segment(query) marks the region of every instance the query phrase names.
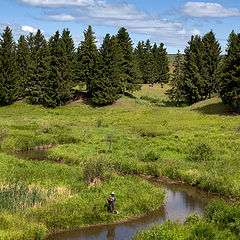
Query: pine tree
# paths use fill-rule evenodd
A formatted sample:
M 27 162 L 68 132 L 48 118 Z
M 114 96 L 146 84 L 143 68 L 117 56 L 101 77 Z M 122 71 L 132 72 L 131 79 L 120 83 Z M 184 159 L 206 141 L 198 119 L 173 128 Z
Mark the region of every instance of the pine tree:
M 177 106 L 180 106 L 180 103 L 185 100 L 184 84 L 183 65 L 182 56 L 179 50 L 175 58 L 173 65 L 174 68 L 172 77 L 170 81 L 171 90 L 170 88 L 166 93 L 170 98 L 171 99 L 175 101 Z
M 87 31 L 84 32 L 84 37 L 85 37 L 84 41 L 82 41 L 78 48 L 77 55 L 77 65 L 78 71 L 79 77 L 78 75 L 79 80 L 86 83 L 87 90 L 91 95 L 92 91 L 92 82 L 96 80 L 98 72 L 98 68 L 99 54 L 96 45 L 96 38 L 93 31 L 91 26 L 89 26 Z
M 203 44 L 201 38 L 201 37 L 196 35 L 196 37 L 192 36 L 190 41 L 188 43 L 189 47 L 188 45 L 185 49 L 184 68 L 184 88 L 186 99 L 187 104 L 192 104 L 201 100 L 204 96 L 204 78 L 205 74 L 204 57 L 204 51 Z
M 51 56 L 50 65 L 51 71 L 50 75 L 48 79 L 48 87 L 46 90 L 46 97 L 43 105 L 50 107 L 54 107 L 64 105 L 67 101 L 71 99 L 72 95 L 72 88 L 74 85 L 75 76 L 74 65 L 75 67 L 74 43 L 72 38 L 68 29 L 64 29 L 61 36 L 60 35 L 58 30 L 53 37 L 51 37 L 49 41 L 49 45 Z
M 140 72 L 140 81 L 141 83 L 145 83 L 144 79 L 143 75 L 144 77 L 144 70 L 145 66 L 144 61 L 145 57 L 144 46 L 144 41 L 139 41 L 137 46 L 134 50 L 134 56 L 136 60 L 138 67 L 138 68 Z
M 122 27 L 122 28 L 119 29 L 117 36 L 118 41 L 121 47 L 122 53 L 123 53 L 124 61 L 122 65 L 122 70 L 125 76 L 124 79 L 124 83 L 125 87 L 124 88 L 124 92 L 130 91 L 131 92 L 135 91 L 140 90 L 141 86 L 140 83 L 141 77 L 136 58 L 134 57 L 133 50 L 133 44 L 131 39 L 126 29 Z
M 220 92 L 220 96 L 224 104 L 227 104 L 233 106 L 240 114 L 240 34 L 236 34 L 233 30 L 229 37 L 228 41 L 227 54 L 225 58 L 224 63 L 221 79 Z
M 164 44 L 162 42 L 158 48 L 158 51 L 155 50 L 155 56 L 154 56 L 157 67 L 158 77 L 156 82 L 161 82 L 166 83 L 168 82 L 170 77 L 169 68 L 169 62 L 168 60 L 166 48 L 164 48 Z
M 21 35 L 18 41 L 17 50 L 17 68 L 19 77 L 18 80 L 18 96 L 21 97 L 25 97 L 25 90 L 27 86 L 27 80 L 29 77 L 29 75 L 31 60 L 30 52 L 27 41 L 23 35 Z
M 29 103 L 34 104 L 40 104 L 44 103 L 44 99 L 46 95 L 46 91 L 48 79 L 50 74 L 50 53 L 48 45 L 43 35 L 39 29 L 35 35 L 34 34 L 33 41 L 32 52 L 31 56 L 32 58 L 30 66 L 30 72 L 29 77 L 27 83 L 26 94 L 26 98 Z
M 211 94 L 217 92 L 219 81 L 220 73 L 220 69 L 221 55 L 220 57 L 221 49 L 220 45 L 218 42 L 215 37 L 215 35 L 212 30 L 204 36 L 202 40 L 203 41 L 204 49 L 204 60 L 206 71 L 204 78 L 205 80 L 205 84 L 204 84 L 206 89 L 205 91 L 209 98 L 211 98 Z
M 156 64 L 152 50 L 152 48 L 150 40 L 148 39 L 144 45 L 144 54 L 143 63 L 144 61 L 143 75 L 144 83 L 152 84 L 155 83 L 156 79 L 157 79 Z
M 118 41 L 115 36 L 111 37 L 108 33 L 104 39 L 103 43 L 100 49 L 100 68 L 99 77 L 95 79 L 92 90 L 92 100 L 95 104 L 100 105 L 106 105 L 111 104 L 117 100 L 121 96 L 123 85 L 123 75 L 121 71 L 121 66 L 123 62 L 123 55 L 120 47 Z
M 12 102 L 16 101 L 17 96 L 16 92 L 17 88 L 17 77 L 16 56 L 15 45 L 12 34 L 12 30 L 7 26 L 1 35 L 0 42 L 0 106 L 8 105 L 14 103 Z

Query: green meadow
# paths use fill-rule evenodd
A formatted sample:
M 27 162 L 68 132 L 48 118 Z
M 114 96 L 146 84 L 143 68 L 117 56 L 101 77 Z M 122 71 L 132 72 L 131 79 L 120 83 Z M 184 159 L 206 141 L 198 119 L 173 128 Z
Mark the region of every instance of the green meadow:
M 43 239 L 48 233 L 63 229 L 71 229 L 87 225 L 120 221 L 127 218 L 136 217 L 148 212 L 164 204 L 164 191 L 135 175 L 140 174 L 166 177 L 183 181 L 207 191 L 213 191 L 236 200 L 240 199 L 240 117 L 231 112 L 217 97 L 193 105 L 179 108 L 175 107 L 164 93 L 168 88 L 167 84 L 163 89 L 158 85 L 151 87 L 144 85 L 142 90 L 131 95 L 125 96 L 112 105 L 104 107 L 94 107 L 88 99 L 80 99 L 65 106 L 49 109 L 38 106 L 29 105 L 23 102 L 18 102 L 10 106 L 0 108 L 0 210 L 0 239 Z M 17 158 L 10 154 L 16 151 L 23 151 L 46 145 L 53 146 L 47 152 L 47 161 L 29 161 Z M 111 191 L 115 191 L 119 202 L 116 206 L 120 214 L 110 214 L 107 210 L 106 198 Z M 180 235 L 186 226 L 175 223 L 167 223 L 164 229 L 174 228 Z M 195 224 L 204 225 L 203 221 L 208 221 L 206 217 Z M 210 222 L 210 229 L 217 224 Z M 188 222 L 189 228 L 193 229 L 192 225 Z

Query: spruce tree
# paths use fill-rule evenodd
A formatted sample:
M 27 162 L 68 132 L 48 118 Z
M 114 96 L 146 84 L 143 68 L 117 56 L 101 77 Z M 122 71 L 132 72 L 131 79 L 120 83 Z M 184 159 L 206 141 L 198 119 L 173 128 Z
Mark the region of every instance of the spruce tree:
M 25 97 L 25 90 L 27 86 L 27 81 L 29 77 L 29 75 L 31 60 L 30 52 L 27 41 L 23 35 L 21 35 L 18 41 L 17 50 L 17 68 L 19 77 L 18 80 L 18 96 L 21 97 Z
M 152 48 L 150 40 L 148 39 L 144 45 L 144 57 L 143 61 L 144 61 L 143 75 L 144 83 L 153 84 L 157 79 L 156 66 L 154 56 L 152 52 Z
M 155 50 L 154 59 L 155 57 L 155 62 L 157 66 L 158 77 L 157 78 L 157 82 L 162 82 L 166 83 L 168 82 L 170 77 L 169 70 L 169 63 L 168 59 L 167 52 L 166 48 L 164 48 L 164 44 L 162 43 L 161 42 L 159 48 L 158 46 L 158 51 Z
M 229 104 L 227 105 L 233 106 L 240 114 L 240 34 L 236 34 L 233 30 L 229 37 L 228 41 L 227 54 L 224 61 L 223 69 L 221 79 L 220 92 L 220 96 L 224 104 Z
M 169 97 L 171 99 L 175 101 L 177 106 L 180 106 L 180 103 L 185 100 L 184 84 L 183 65 L 182 56 L 179 50 L 175 58 L 173 65 L 174 68 L 172 78 L 170 79 L 170 83 L 171 89 L 169 89 L 166 93 Z
M 140 81 L 141 83 L 145 83 L 144 79 L 143 75 L 144 77 L 144 70 L 145 66 L 144 61 L 145 57 L 144 46 L 144 41 L 139 41 L 136 48 L 134 50 L 134 54 L 136 61 L 138 65 L 138 68 L 140 72 Z
M 88 93 L 91 95 L 92 91 L 92 84 L 98 77 L 98 67 L 99 55 L 98 50 L 96 44 L 96 38 L 93 31 L 91 26 L 89 26 L 87 31 L 84 32 L 84 36 L 85 38 L 81 43 L 78 48 L 77 53 L 77 67 L 78 77 L 79 81 L 85 82 Z
M 128 92 L 127 91 L 131 92 L 135 91 L 140 90 L 141 86 L 140 84 L 141 84 L 140 80 L 141 80 L 140 70 L 139 70 L 136 58 L 134 57 L 133 48 L 133 44 L 131 39 L 126 29 L 122 27 L 122 28 L 119 29 L 117 36 L 118 41 L 120 45 L 124 60 L 122 66 L 122 71 L 124 74 L 124 83 L 125 87 L 124 88 L 124 92 Z
M 74 85 L 75 76 L 74 65 L 75 67 L 74 43 L 72 38 L 68 29 L 64 29 L 61 36 L 60 35 L 58 30 L 55 35 L 50 38 L 49 42 L 49 46 L 51 55 L 50 66 L 51 70 L 46 90 L 46 97 L 43 105 L 50 107 L 54 107 L 64 105 L 67 101 L 71 99 L 72 95 L 72 88 Z
M 32 57 L 30 67 L 30 72 L 29 77 L 27 83 L 26 94 L 26 98 L 29 103 L 34 104 L 41 104 L 45 102 L 47 84 L 50 73 L 50 53 L 48 45 L 43 35 L 39 29 L 35 35 L 34 34 L 33 41 L 33 45 L 31 57 Z
M 190 41 L 188 43 L 189 46 L 186 47 L 184 51 L 185 51 L 184 64 L 184 88 L 186 99 L 187 104 L 192 104 L 199 101 L 203 98 L 205 93 L 204 90 L 204 78 L 205 74 L 204 57 L 204 50 L 202 41 L 200 36 L 196 35 L 196 37 L 192 36 Z
M 0 40 L 0 106 L 8 105 L 14 103 L 12 102 L 16 101 L 17 95 L 17 71 L 16 58 L 15 43 L 13 39 L 12 32 L 12 30 L 7 26 L 1 35 Z
M 221 55 L 220 57 L 221 49 L 220 45 L 218 42 L 215 37 L 215 35 L 212 30 L 210 32 L 205 35 L 204 36 L 202 40 L 203 41 L 204 49 L 204 61 L 205 67 L 206 69 L 204 78 L 205 80 L 205 95 L 208 95 L 209 98 L 211 98 L 211 94 L 217 92 L 219 81 L 220 73 L 220 69 Z
M 123 62 L 123 55 L 120 47 L 118 41 L 115 36 L 110 37 L 108 33 L 104 39 L 102 45 L 100 49 L 100 56 L 99 77 L 95 79 L 93 83 L 92 94 L 92 101 L 96 104 L 101 106 L 111 104 L 117 100 L 121 96 L 123 85 L 123 75 L 121 71 L 121 67 Z

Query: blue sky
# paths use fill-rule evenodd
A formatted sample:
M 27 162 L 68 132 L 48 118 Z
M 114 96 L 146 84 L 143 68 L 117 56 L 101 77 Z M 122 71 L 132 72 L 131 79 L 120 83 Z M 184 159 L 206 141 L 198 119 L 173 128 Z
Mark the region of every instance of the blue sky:
M 99 44 L 107 33 L 116 34 L 119 28 L 123 26 L 127 28 L 134 43 L 136 43 L 140 40 L 145 40 L 149 38 L 152 42 L 158 43 L 163 42 L 167 48 L 169 53 L 176 53 L 178 48 L 183 52 L 191 35 L 204 35 L 212 29 L 216 35 L 217 40 L 221 43 L 223 52 L 226 46 L 226 41 L 231 31 L 240 32 L 240 0 L 193 0 L 189 1 L 183 0 L 92 0 L 0 0 L 1 5 L 0 12 L 0 33 L 7 25 L 12 28 L 16 39 L 22 34 L 27 35 L 30 31 L 35 32 L 38 28 L 42 30 L 47 38 L 53 34 L 58 30 L 62 31 L 64 27 L 69 29 L 77 46 L 80 41 L 83 40 L 83 32 L 88 25 L 92 25 Z

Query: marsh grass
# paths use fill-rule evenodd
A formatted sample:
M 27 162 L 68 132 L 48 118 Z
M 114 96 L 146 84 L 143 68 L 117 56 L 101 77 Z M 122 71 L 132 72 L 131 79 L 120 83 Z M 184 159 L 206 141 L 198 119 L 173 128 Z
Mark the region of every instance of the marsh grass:
M 126 217 L 136 216 L 149 211 L 155 207 L 161 205 L 163 197 L 161 190 L 153 188 L 145 182 L 136 178 L 120 177 L 115 173 L 128 174 L 144 174 L 158 176 L 165 176 L 183 181 L 208 191 L 214 191 L 224 195 L 240 198 L 239 170 L 240 166 L 240 144 L 238 131 L 239 117 L 224 110 L 219 99 L 215 98 L 187 107 L 176 108 L 170 106 L 168 97 L 163 94 L 169 88 L 166 84 L 162 90 L 159 84 L 150 89 L 148 85 L 144 85 L 141 91 L 137 92 L 131 97 L 125 96 L 110 107 L 95 108 L 88 104 L 76 101 L 66 106 L 53 109 L 46 109 L 40 106 L 34 106 L 23 103 L 16 103 L 10 106 L 0 108 L 0 122 L 1 128 L 8 133 L 1 142 L 0 165 L 0 185 L 5 186 L 11 186 L 15 183 L 23 183 L 26 187 L 26 194 L 31 199 L 31 189 L 35 186 L 42 199 L 42 202 L 10 214 L 7 206 L 4 211 L 3 216 L 7 223 L 0 224 L 0 228 L 9 224 L 3 236 L 11 235 L 9 239 L 33 239 L 38 225 L 42 232 L 49 232 L 58 229 L 72 228 L 96 223 L 116 221 Z M 48 158 L 54 161 L 30 162 L 14 158 L 4 153 L 16 150 L 25 150 L 43 145 L 56 145 L 48 153 Z M 120 215 L 109 215 L 107 211 L 106 198 L 111 191 L 115 191 L 119 190 L 117 196 L 120 202 L 125 203 L 117 205 Z M 196 151 L 197 159 L 189 161 L 187 158 L 197 142 L 206 144 L 211 148 L 213 155 L 205 148 L 198 147 Z M 104 179 L 100 184 L 96 184 L 89 188 L 89 182 L 94 176 L 98 176 L 98 168 Z M 105 166 L 100 166 L 96 163 L 90 163 L 92 159 L 97 159 L 109 163 L 106 167 L 111 173 L 105 178 Z M 89 176 L 84 181 L 84 166 L 87 166 L 85 173 L 89 171 Z M 44 198 L 44 193 L 51 190 L 50 198 Z M 175 229 L 182 235 L 183 229 L 176 225 Z M 128 201 L 130 191 L 134 191 L 133 198 Z M 6 190 L 5 194 L 10 196 L 12 190 Z M 164 106 L 155 105 L 155 101 L 161 102 Z M 30 232 L 27 237 L 23 237 L 26 231 Z M 151 101 L 141 99 L 147 97 Z M 150 201 L 153 195 L 157 197 Z M 93 203 L 88 199 L 94 199 Z
M 223 240 L 227 239 L 231 240 L 235 240 L 239 239 L 240 235 L 240 222 L 239 220 L 240 216 L 239 214 L 240 208 L 239 204 L 233 203 L 227 203 L 222 200 L 215 200 L 207 206 L 204 213 L 204 217 L 202 218 L 194 213 L 186 218 L 183 224 L 171 222 L 169 221 L 164 224 L 160 226 L 155 226 L 150 229 L 146 231 L 142 231 L 136 235 L 133 239 L 136 240 L 155 240 L 159 239 L 172 240 L 196 240 L 200 239 Z
M 32 207 L 36 207 L 37 205 L 41 205 L 41 203 L 45 197 L 49 197 L 50 193 L 51 192 L 47 192 L 46 195 L 44 194 L 36 188 L 30 188 L 24 184 L 22 183 L 15 183 L 6 186 L 2 186 L 0 189 L 0 206 L 2 210 L 6 210 L 12 213 L 25 210 L 27 208 Z

